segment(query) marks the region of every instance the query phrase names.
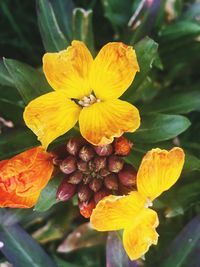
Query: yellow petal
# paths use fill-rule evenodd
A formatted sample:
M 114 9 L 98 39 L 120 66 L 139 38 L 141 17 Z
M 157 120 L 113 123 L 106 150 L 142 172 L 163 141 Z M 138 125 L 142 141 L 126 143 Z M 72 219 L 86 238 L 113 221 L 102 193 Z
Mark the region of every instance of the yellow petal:
M 44 148 L 47 148 L 49 144 L 58 137 L 64 134 L 69 130 L 76 124 L 81 108 L 72 101 L 66 98 L 65 94 L 61 91 L 57 91 L 55 92 L 49 93 L 41 96 L 31 101 L 25 109 L 24 114 L 24 119 L 27 126 L 36 134 L 38 138 L 41 142 Z
M 145 199 L 136 191 L 126 196 L 115 196 L 111 195 L 102 199 L 97 205 L 95 209 L 94 209 L 90 218 L 90 222 L 95 229 L 99 231 L 108 231 L 119 230 L 124 228 L 128 225 L 134 221 L 134 219 L 143 207 L 144 207 Z
M 77 41 L 73 41 L 71 46 L 64 50 L 58 53 L 46 53 L 43 58 L 43 70 L 48 81 L 52 88 L 56 90 L 65 90 L 69 98 L 75 98 L 80 99 L 90 94 L 91 90 L 89 83 L 89 74 L 93 60 L 93 59 L 89 51 L 83 42 Z
M 139 127 L 140 123 L 140 118 L 139 113 L 136 107 L 132 105 L 127 102 L 115 99 L 117 100 L 111 100 L 94 104 L 88 107 L 83 108 L 80 114 L 79 120 L 81 135 L 91 143 L 95 145 L 102 145 L 110 143 L 113 141 L 114 137 L 119 137 L 125 132 L 133 132 Z
M 139 192 L 151 200 L 152 200 L 159 196 L 162 192 L 169 189 L 178 179 L 181 173 L 183 167 L 184 161 L 184 152 L 181 148 L 175 147 L 169 151 L 165 150 L 158 149 L 153 149 L 146 154 L 143 159 L 138 171 L 137 178 L 137 187 Z
M 134 219 L 130 222 L 129 226 L 125 228 L 123 235 L 123 244 L 126 252 L 130 258 L 131 260 L 135 260 L 139 258 L 144 255 L 152 244 L 156 245 L 158 240 L 158 235 L 155 229 L 158 225 L 158 217 L 156 212 L 150 209 L 143 208 Z
M 128 46 L 120 42 L 112 42 L 105 45 L 100 51 L 94 61 L 92 69 L 90 78 L 91 86 L 95 93 L 96 97 L 102 100 L 109 99 L 117 98 L 121 96 L 131 84 L 134 78 L 137 71 L 139 71 L 139 68 L 136 56 L 135 51 L 131 46 Z

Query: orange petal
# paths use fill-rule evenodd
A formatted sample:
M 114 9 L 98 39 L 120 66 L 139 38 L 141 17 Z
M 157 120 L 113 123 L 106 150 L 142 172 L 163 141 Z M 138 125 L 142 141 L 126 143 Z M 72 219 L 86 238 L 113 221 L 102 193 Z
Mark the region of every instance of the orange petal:
M 183 167 L 184 161 L 184 152 L 180 147 L 175 147 L 169 151 L 165 150 L 158 149 L 153 149 L 146 154 L 143 159 L 138 171 L 137 178 L 137 187 L 139 192 L 143 195 L 152 200 L 159 196 L 162 192 L 168 190 L 172 185 L 176 183 L 181 173 Z
M 152 244 L 156 245 L 158 240 L 158 235 L 155 229 L 158 225 L 158 220 L 157 213 L 154 211 L 150 209 L 143 208 L 134 219 L 130 222 L 129 226 L 126 227 L 123 234 L 123 242 L 126 253 L 127 253 L 131 260 L 135 260 L 139 258 L 144 255 Z
M 58 91 L 50 93 L 41 96 L 31 101 L 25 109 L 24 114 L 24 119 L 27 126 L 36 134 L 38 138 L 41 142 L 44 148 L 47 148 L 49 144 L 58 137 L 64 134 L 69 130 L 76 124 L 81 108 L 72 101 L 68 99 L 63 91 Z
M 131 46 L 128 46 L 120 42 L 112 42 L 105 45 L 100 51 L 94 61 L 93 66 L 91 72 L 90 80 L 91 86 L 95 93 L 96 97 L 102 100 L 117 98 L 121 96 L 131 84 L 134 78 L 137 71 L 139 71 L 139 68 L 136 56 L 135 51 Z
M 54 90 L 65 90 L 68 97 L 71 98 L 75 98 L 80 99 L 90 94 L 91 90 L 89 83 L 89 74 L 93 60 L 93 59 L 89 51 L 83 42 L 77 41 L 73 41 L 71 46 L 64 50 L 58 53 L 46 53 L 43 58 L 43 70 L 48 81 Z
M 133 223 L 137 215 L 144 206 L 146 200 L 136 191 L 126 196 L 117 196 L 111 195 L 102 199 L 97 205 L 93 211 L 90 220 L 91 223 L 94 228 L 99 231 L 108 231 L 119 230 L 124 228 L 131 223 Z
M 79 119 L 80 129 L 82 136 L 94 145 L 104 145 L 112 142 L 115 137 L 119 137 L 125 132 L 133 132 L 139 127 L 140 123 L 140 118 L 139 113 L 136 107 L 132 105 L 125 101 L 118 100 L 112 100 L 104 102 L 96 103 L 88 107 L 86 107 L 81 111 Z
M 46 185 L 51 177 L 53 171 L 52 156 L 50 153 L 45 152 L 42 147 L 37 147 L 26 151 L 8 160 L 0 161 L 0 207 L 25 208 L 31 207 L 36 203 L 41 191 Z

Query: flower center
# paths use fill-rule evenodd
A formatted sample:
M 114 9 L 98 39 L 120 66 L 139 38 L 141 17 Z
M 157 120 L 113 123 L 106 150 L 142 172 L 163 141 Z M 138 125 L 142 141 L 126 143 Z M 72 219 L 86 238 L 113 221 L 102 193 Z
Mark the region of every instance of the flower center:
M 88 95 L 90 96 L 84 96 L 80 101 L 79 99 L 78 104 L 82 106 L 83 107 L 87 107 L 95 103 L 101 102 L 101 100 L 96 98 L 93 94 Z
M 148 197 L 144 206 L 146 208 L 152 207 L 153 205 L 152 201 L 151 201 Z

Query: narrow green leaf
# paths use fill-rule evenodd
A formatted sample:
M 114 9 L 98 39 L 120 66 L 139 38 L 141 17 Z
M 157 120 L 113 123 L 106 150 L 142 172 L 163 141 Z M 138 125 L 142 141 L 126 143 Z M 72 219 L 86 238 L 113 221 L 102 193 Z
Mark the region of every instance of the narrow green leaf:
M 0 248 L 1 252 L 4 254 L 8 261 L 16 267 L 25 267 L 29 266 L 34 267 L 42 267 L 46 266 L 51 267 L 57 267 L 57 266 L 46 253 L 32 238 L 26 231 L 17 224 L 13 223 L 12 218 L 9 219 L 9 213 L 5 211 L 1 210 L 0 213 L 0 238 L 2 245 Z
M 10 87 L 14 86 L 14 83 L 9 73 L 4 64 L 2 60 L 0 60 L 0 83 L 1 85 L 10 86 Z
M 5 59 L 4 57 L 4 63 L 10 75 L 24 102 L 26 104 L 32 100 L 33 99 L 41 95 L 51 91 L 51 89 L 46 80 L 42 72 L 39 71 L 26 64 L 23 63 L 16 60 L 10 59 Z
M 38 22 L 40 31 L 45 49 L 49 52 L 54 52 L 62 50 L 68 46 L 69 42 L 64 35 L 60 29 L 50 1 L 46 0 L 37 0 L 37 8 Z
M 154 143 L 162 141 L 171 139 L 177 136 L 181 133 L 185 131 L 190 125 L 191 123 L 186 117 L 178 115 L 155 114 L 150 114 L 152 115 L 143 116 L 141 120 L 141 125 L 139 129 L 133 134 L 128 134 L 129 138 L 135 142 Z
M 81 8 L 75 8 L 73 14 L 73 39 L 82 41 L 87 45 L 91 52 L 94 52 L 94 41 L 93 37 L 92 20 L 93 12 L 94 11 L 90 10 L 87 11 Z

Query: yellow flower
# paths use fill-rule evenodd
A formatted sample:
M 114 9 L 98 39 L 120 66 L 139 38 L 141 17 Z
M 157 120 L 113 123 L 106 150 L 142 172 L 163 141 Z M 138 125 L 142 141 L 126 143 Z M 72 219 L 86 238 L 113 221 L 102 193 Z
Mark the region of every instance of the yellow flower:
M 119 137 L 125 132 L 133 132 L 140 126 L 140 117 L 137 108 L 127 102 L 118 99 L 126 90 L 132 82 L 136 73 L 139 69 L 135 52 L 133 48 L 122 43 L 118 42 L 112 42 L 105 45 L 94 59 L 85 45 L 79 41 L 73 41 L 71 46 L 64 50 L 58 53 L 46 53 L 43 58 L 43 67 L 44 73 L 49 83 L 55 91 L 39 97 L 29 103 L 24 112 L 24 119 L 26 124 L 38 137 L 45 149 L 55 139 L 70 130 L 79 121 L 80 131 L 83 137 L 91 143 L 95 145 L 101 145 L 111 143 L 114 137 Z
M 148 207 L 152 206 L 152 201 L 163 192 L 168 189 L 176 182 L 180 175 L 184 162 L 184 151 L 180 148 L 176 147 L 169 151 L 158 149 L 153 149 L 145 155 L 139 168 L 137 175 L 137 187 L 138 191 L 135 191 L 126 196 L 115 196 L 113 195 L 106 197 L 98 203 L 91 216 L 91 223 L 94 228 L 99 231 L 110 231 L 124 229 L 123 236 L 123 242 L 125 250 L 131 260 L 137 259 L 147 252 L 151 244 L 157 245 L 158 235 L 155 229 L 159 223 L 157 213 Z

